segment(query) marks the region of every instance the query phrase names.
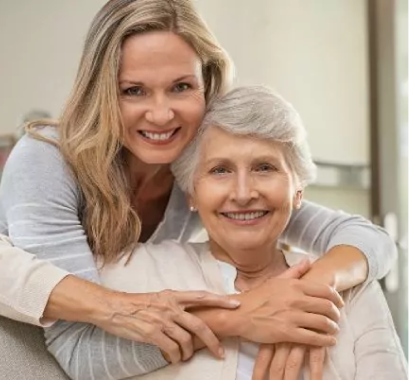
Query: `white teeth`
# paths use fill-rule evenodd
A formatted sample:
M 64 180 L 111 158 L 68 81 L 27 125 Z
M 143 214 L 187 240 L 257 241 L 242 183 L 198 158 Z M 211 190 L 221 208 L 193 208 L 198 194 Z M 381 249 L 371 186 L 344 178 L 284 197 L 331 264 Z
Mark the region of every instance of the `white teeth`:
M 145 137 L 154 140 L 166 140 L 168 139 L 174 134 L 175 130 L 172 131 L 167 133 L 158 134 L 160 133 L 153 133 L 145 131 L 140 131 L 140 133 Z
M 225 213 L 224 215 L 231 219 L 240 220 L 250 220 L 257 219 L 265 215 L 268 212 L 262 211 L 258 211 L 260 212 L 239 213 Z

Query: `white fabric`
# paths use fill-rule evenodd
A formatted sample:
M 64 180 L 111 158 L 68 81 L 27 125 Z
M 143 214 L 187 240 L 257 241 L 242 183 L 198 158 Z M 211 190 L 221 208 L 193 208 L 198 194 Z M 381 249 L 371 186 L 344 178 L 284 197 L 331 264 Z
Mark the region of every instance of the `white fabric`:
M 341 310 L 340 331 L 337 337 L 338 343 L 336 347 L 327 350 L 327 359 L 324 370 L 324 380 L 407 380 L 406 362 L 385 299 L 377 282 L 369 282 L 343 293 L 345 307 Z M 105 267 L 100 273 L 103 284 L 114 289 L 130 292 L 136 291 L 143 292 L 158 291 L 168 288 L 179 290 L 194 290 L 201 289 L 226 294 L 226 280 L 216 259 L 211 255 L 206 244 L 183 244 L 172 241 L 165 241 L 159 245 L 149 244 L 142 245 L 135 251 L 127 266 L 123 262 Z M 242 347 L 242 364 L 238 364 L 239 342 L 233 339 L 226 342 L 226 359 L 222 361 L 215 359 L 205 350 L 198 351 L 190 361 L 167 367 L 135 379 L 154 380 L 236 380 L 238 365 L 247 379 L 250 366 L 248 362 L 248 358 L 254 358 L 254 353 L 246 345 Z M 304 254 L 287 253 L 285 258 L 290 266 L 305 258 Z M 235 277 L 234 272 L 227 268 L 229 279 Z M 227 288 L 231 289 L 231 281 Z
M 251 380 L 256 358 L 258 353 L 259 348 L 259 344 L 251 342 L 240 340 L 239 346 L 238 361 L 237 369 L 236 380 Z M 239 293 L 235 287 L 235 281 L 237 277 L 237 271 L 235 267 L 225 262 L 219 261 L 218 262 L 221 271 L 225 288 L 227 294 L 232 294 Z M 303 380 L 302 373 L 299 380 Z

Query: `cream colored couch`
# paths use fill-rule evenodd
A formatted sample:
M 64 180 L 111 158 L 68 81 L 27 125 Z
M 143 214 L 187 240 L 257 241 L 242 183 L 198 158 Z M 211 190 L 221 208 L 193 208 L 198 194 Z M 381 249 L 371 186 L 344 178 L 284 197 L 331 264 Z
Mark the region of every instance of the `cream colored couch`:
M 52 356 L 47 351 L 44 342 L 42 329 L 34 326 L 24 324 L 0 317 L 0 380 L 66 380 L 68 379 Z

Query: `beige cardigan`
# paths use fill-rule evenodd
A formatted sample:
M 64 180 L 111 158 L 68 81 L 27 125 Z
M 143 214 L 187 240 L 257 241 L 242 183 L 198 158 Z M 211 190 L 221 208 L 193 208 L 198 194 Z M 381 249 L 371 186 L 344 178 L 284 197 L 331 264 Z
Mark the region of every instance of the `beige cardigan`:
M 7 270 L 2 270 L 0 278 L 0 315 L 4 316 L 11 319 L 43 327 L 48 326 L 50 323 L 41 319 L 50 294 L 53 289 L 69 272 L 57 267 L 46 261 L 40 260 L 34 255 L 12 246 L 10 240 L 5 236 L 0 234 L 0 268 L 7 268 Z
M 369 282 L 343 293 L 346 304 L 341 313 L 340 330 L 337 346 L 328 350 L 327 361 L 325 367 L 324 380 L 407 380 L 406 362 L 392 320 L 389 310 L 381 290 L 377 282 Z M 158 245 L 150 244 L 140 245 L 126 266 L 124 262 L 104 267 L 101 271 L 101 280 L 105 286 L 127 292 L 153 292 L 171 288 L 175 290 L 207 290 L 221 294 L 225 293 L 222 275 L 218 263 L 208 250 L 207 245 L 198 243 L 182 244 L 172 241 L 166 241 Z M 201 350 L 188 362 L 169 366 L 138 378 L 146 380 L 169 380 L 173 379 L 184 380 L 235 380 L 236 374 L 238 351 L 238 338 L 225 340 L 226 357 L 224 361 L 214 359 L 207 350 Z M 306 255 L 298 253 L 287 253 L 286 258 L 288 265 L 293 265 Z

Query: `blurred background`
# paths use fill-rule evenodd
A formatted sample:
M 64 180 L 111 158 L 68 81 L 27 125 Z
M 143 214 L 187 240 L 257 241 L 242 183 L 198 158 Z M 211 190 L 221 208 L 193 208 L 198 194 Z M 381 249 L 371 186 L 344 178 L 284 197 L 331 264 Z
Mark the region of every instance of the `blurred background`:
M 388 229 L 399 248 L 399 260 L 391 272 L 382 282 L 401 339 L 407 353 L 408 320 L 407 265 L 408 212 L 408 2 L 403 0 L 196 0 L 196 4 L 217 37 L 232 57 L 236 66 L 236 84 L 265 84 L 274 88 L 296 106 L 306 125 L 314 157 L 319 169 L 318 182 L 307 190 L 307 198 L 333 208 L 363 215 Z M 45 116 L 57 117 L 73 83 L 86 31 L 91 20 L 106 0 L 19 0 L 0 3 L 0 169 L 11 147 L 22 132 L 20 126 L 26 121 Z

